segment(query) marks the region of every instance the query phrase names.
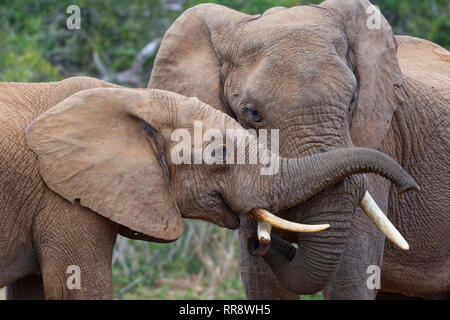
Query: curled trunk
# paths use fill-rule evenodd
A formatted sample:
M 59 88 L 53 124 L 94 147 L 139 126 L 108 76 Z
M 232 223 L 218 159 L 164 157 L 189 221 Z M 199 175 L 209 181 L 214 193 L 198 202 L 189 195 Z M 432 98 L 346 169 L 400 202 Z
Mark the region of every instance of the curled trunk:
M 282 239 L 273 236 L 271 248 L 264 258 L 281 283 L 292 292 L 299 294 L 311 294 L 322 290 L 327 284 L 336 270 L 340 262 L 342 254 L 346 247 L 347 236 L 352 224 L 354 210 L 367 187 L 367 179 L 362 175 L 350 177 L 328 189 L 309 199 L 306 204 L 296 207 L 296 215 L 303 218 L 303 222 L 314 224 L 325 222 L 331 224 L 329 229 L 316 233 L 305 233 L 297 235 L 298 250 Z
M 354 176 L 344 179 L 354 174 L 365 173 L 376 173 L 385 177 L 395 184 L 399 192 L 404 192 L 410 189 L 418 189 L 417 185 L 398 163 L 387 156 L 375 150 L 364 148 L 345 148 L 296 159 L 280 159 L 280 172 L 273 177 L 261 176 L 261 185 L 273 185 L 272 193 L 267 199 L 277 199 L 276 203 L 265 205 L 275 212 L 296 206 L 311 198 L 303 215 L 307 220 L 302 223 L 322 224 L 327 223 L 331 225 L 330 229 L 316 233 L 299 235 L 299 250 L 294 250 L 290 244 L 279 238 L 275 238 L 271 248 L 264 258 L 284 286 L 294 292 L 301 294 L 309 294 L 321 290 L 327 283 L 336 270 L 345 247 L 346 236 L 351 223 L 352 215 L 367 188 L 366 179 L 361 176 Z
M 299 204 L 310 198 L 314 195 L 328 188 L 347 177 L 354 174 L 367 173 L 375 173 L 385 177 L 395 184 L 397 190 L 401 193 L 411 189 L 419 189 L 419 187 L 408 173 L 394 160 L 381 152 L 372 149 L 364 148 L 343 148 L 313 155 L 308 157 L 291 159 L 281 158 L 280 173 L 276 176 L 279 180 L 275 185 L 278 202 L 283 207 L 278 209 L 289 208 Z

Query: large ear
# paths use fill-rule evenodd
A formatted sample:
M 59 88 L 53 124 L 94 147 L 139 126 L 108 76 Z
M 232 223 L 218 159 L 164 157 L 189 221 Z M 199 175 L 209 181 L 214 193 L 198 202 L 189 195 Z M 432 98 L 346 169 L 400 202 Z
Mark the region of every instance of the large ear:
M 351 128 L 351 137 L 355 145 L 378 148 L 391 124 L 393 114 L 397 107 L 401 103 L 400 90 L 402 83 L 402 75 L 397 58 L 397 46 L 393 33 L 389 24 L 379 11 L 367 0 L 328 0 L 320 5 L 334 10 L 344 26 L 346 35 L 348 40 L 350 56 L 353 61 L 359 88 Z
M 79 198 L 81 204 L 114 221 L 133 230 L 164 241 L 176 240 L 183 232 L 183 224 L 182 219 L 168 185 L 168 175 L 158 132 L 163 132 L 173 126 L 172 119 L 176 118 L 171 107 L 180 96 L 159 90 L 100 88 L 81 91 L 71 96 L 44 113 L 27 127 L 26 134 L 28 145 L 38 156 L 41 176 L 51 189 L 73 203 Z
M 229 113 L 222 101 L 221 64 L 223 58 L 220 54 L 222 47 L 228 47 L 229 39 L 233 28 L 241 21 L 249 16 L 220 5 L 212 4 L 202 4 L 185 11 L 172 25 L 166 33 L 163 39 L 155 61 L 148 87 L 169 90 L 187 96 L 193 96 L 221 111 Z

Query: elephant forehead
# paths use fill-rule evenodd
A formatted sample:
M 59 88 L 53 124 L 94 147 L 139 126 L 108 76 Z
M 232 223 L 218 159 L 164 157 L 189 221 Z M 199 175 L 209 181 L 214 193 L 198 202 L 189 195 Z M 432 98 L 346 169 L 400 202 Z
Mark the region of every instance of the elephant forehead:
M 233 41 L 238 47 L 231 46 L 229 49 L 234 51 L 231 57 L 235 59 L 237 63 L 248 63 L 262 56 L 273 58 L 272 63 L 290 62 L 289 58 L 302 58 L 314 60 L 321 55 L 333 55 L 345 56 L 347 49 L 347 43 L 345 35 L 343 31 L 322 22 L 318 24 L 310 24 L 264 25 L 260 27 L 246 27 L 244 39 L 237 39 Z
M 245 41 L 238 42 L 241 44 L 257 44 L 264 45 L 266 41 L 271 39 L 279 41 L 286 39 L 290 40 L 295 39 L 308 39 L 307 35 L 310 34 L 315 36 L 320 35 L 324 38 L 332 38 L 337 35 L 341 35 L 344 28 L 334 16 L 328 14 L 327 10 L 311 8 L 312 7 L 299 6 L 268 15 L 264 15 L 241 26 L 233 36 L 237 38 L 245 38 Z
M 296 6 L 282 10 L 275 10 L 267 12 L 260 16 L 250 21 L 253 26 L 263 29 L 267 26 L 296 26 L 314 24 L 319 24 L 329 20 L 334 20 L 334 17 L 328 13 L 326 9 L 310 6 Z

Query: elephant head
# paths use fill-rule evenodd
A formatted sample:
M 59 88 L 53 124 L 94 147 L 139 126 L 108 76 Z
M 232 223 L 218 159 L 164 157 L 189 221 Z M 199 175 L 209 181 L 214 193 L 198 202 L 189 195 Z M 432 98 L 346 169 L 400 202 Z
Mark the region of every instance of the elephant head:
M 402 190 L 415 187 L 415 183 L 397 163 L 378 151 L 362 148 L 341 149 L 297 159 L 275 158 L 279 163 L 279 170 L 270 175 L 260 175 L 260 169 L 266 165 L 246 161 L 241 165 L 233 165 L 227 160 L 238 152 L 239 145 L 233 143 L 231 150 L 223 139 L 201 139 L 200 149 L 196 149 L 186 157 L 192 141 L 183 136 L 185 162 L 179 162 L 180 149 L 175 132 L 196 135 L 196 120 L 202 124 L 201 134 L 206 135 L 208 129 L 213 129 L 226 135 L 227 130 L 238 130 L 232 141 L 240 135 L 245 138 L 240 142 L 250 149 L 254 137 L 229 116 L 201 102 L 196 98 L 188 98 L 168 91 L 145 89 L 101 88 L 81 91 L 64 100 L 41 115 L 27 127 L 26 134 L 28 145 L 38 156 L 41 176 L 51 189 L 71 202 L 79 200 L 81 204 L 121 225 L 161 241 L 173 241 L 183 233 L 182 217 L 203 219 L 231 229 L 239 227 L 239 214 L 247 214 L 257 207 L 276 211 L 293 206 L 320 191 L 354 173 L 367 172 L 376 172 L 390 179 Z M 199 150 L 202 155 L 211 155 L 210 160 L 191 163 Z M 321 230 L 327 226 L 318 226 Z
M 388 21 L 366 0 L 327 0 L 321 4 L 288 8 L 279 7 L 273 8 L 260 15 L 251 16 L 214 4 L 199 5 L 184 12 L 164 35 L 148 87 L 164 89 L 199 98 L 217 109 L 228 113 L 247 129 L 267 128 L 280 130 L 280 154 L 286 158 L 304 157 L 340 148 L 359 146 L 378 148 L 387 132 L 395 110 L 402 102 L 402 76 L 396 56 L 397 45 Z M 331 228 L 321 233 L 302 235 L 292 238 L 302 249 L 297 252 L 296 275 L 285 275 L 282 282 L 297 293 L 304 294 L 318 291 L 324 287 L 338 266 L 356 207 L 364 197 L 368 180 L 362 176 L 353 176 L 319 193 L 311 193 L 309 198 L 282 215 L 293 217 L 304 223 L 331 223 Z M 242 267 L 244 280 L 251 267 Z M 374 210 L 366 208 L 367 214 Z M 242 263 L 249 263 L 247 257 Z M 241 237 L 241 245 L 246 240 Z M 244 237 L 249 233 L 243 231 Z

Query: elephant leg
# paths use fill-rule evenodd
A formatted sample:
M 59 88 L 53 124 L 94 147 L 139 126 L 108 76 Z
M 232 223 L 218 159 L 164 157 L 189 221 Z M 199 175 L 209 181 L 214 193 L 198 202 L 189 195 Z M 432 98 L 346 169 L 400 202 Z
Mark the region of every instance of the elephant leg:
M 347 239 L 347 246 L 342 256 L 340 264 L 335 274 L 326 287 L 324 297 L 331 300 L 374 300 L 381 283 L 381 270 L 384 248 L 384 236 L 374 225 L 359 207 L 355 211 L 355 217 Z M 389 187 L 382 178 L 376 177 L 371 177 L 369 184 L 369 191 L 379 205 L 383 212 L 387 212 L 387 202 Z
M 58 210 L 49 215 L 43 214 L 37 223 L 37 232 L 38 236 L 37 247 L 43 281 L 45 299 L 112 299 L 113 290 L 112 285 L 112 275 L 111 266 L 113 249 L 119 226 L 110 220 L 99 215 L 82 206 L 77 202 L 73 205 L 62 199 L 57 206 Z
M 113 291 L 112 284 L 112 275 L 110 263 L 111 262 L 107 261 L 92 263 L 88 257 L 81 255 L 70 255 L 65 258 L 61 257 L 55 258 L 56 252 L 49 252 L 49 255 L 43 257 L 43 282 L 45 299 L 52 300 L 88 300 L 106 299 L 111 300 Z
M 371 284 L 376 282 L 380 283 L 381 267 L 383 248 L 378 242 L 366 233 L 361 234 L 361 231 L 357 231 L 358 236 L 350 234 L 351 239 L 347 240 L 347 247 L 342 256 L 340 264 L 335 274 L 328 284 L 325 290 L 324 297 L 330 300 L 374 300 L 377 293 L 377 286 L 368 285 L 369 280 L 369 276 L 375 277 L 373 283 L 370 279 Z M 362 214 L 360 211 L 356 214 Z M 355 233 L 352 229 L 351 233 Z
M 266 263 L 263 258 L 252 256 L 247 249 L 248 238 L 256 231 L 257 225 L 256 220 L 247 216 L 241 216 L 241 224 L 239 229 L 240 249 L 241 275 L 246 292 L 247 298 L 251 300 L 259 300 L 263 299 L 268 300 L 299 300 L 299 295 L 290 292 L 279 283 L 275 276 Z
M 42 278 L 40 275 L 29 275 L 19 279 L 8 285 L 6 293 L 6 300 L 44 300 L 44 292 Z

